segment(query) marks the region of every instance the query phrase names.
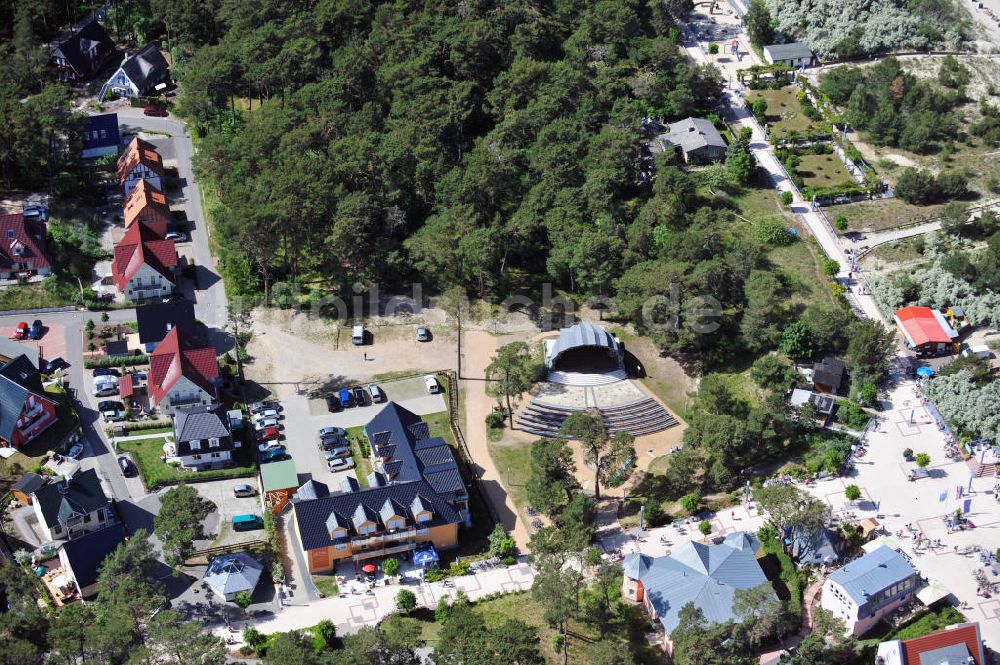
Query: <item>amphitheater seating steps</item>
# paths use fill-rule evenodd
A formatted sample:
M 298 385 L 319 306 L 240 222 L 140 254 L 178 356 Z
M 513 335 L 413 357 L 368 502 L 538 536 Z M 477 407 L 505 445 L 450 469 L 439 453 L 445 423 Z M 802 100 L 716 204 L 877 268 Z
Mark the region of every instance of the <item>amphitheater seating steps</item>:
M 677 425 L 679 421 L 651 397 L 629 403 L 598 408 L 607 430 L 612 434 L 623 432 L 637 436 L 657 432 Z M 562 422 L 573 413 L 582 411 L 585 409 L 549 404 L 533 399 L 516 419 L 523 429 L 531 434 L 553 438 L 568 438 L 560 433 Z
M 616 370 L 600 373 L 567 372 L 551 370 L 549 371 L 547 380 L 552 383 L 574 386 L 596 386 L 613 384 L 627 379 L 627 373 L 623 370 Z

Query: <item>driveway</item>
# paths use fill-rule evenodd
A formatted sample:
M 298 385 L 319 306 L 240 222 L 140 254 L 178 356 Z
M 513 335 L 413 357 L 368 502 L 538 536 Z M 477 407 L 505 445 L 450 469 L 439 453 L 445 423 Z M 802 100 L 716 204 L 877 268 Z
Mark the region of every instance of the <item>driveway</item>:
M 201 497 L 213 503 L 217 508 L 207 516 L 204 524 L 205 534 L 215 534 L 214 540 L 209 543 L 198 542 L 198 546 L 217 546 L 261 540 L 265 538 L 263 530 L 237 532 L 232 529 L 231 518 L 237 515 L 250 514 L 263 515 L 260 493 L 250 497 L 235 497 L 233 489 L 236 485 L 249 484 L 259 493 L 257 478 L 235 478 L 213 481 L 191 483 Z

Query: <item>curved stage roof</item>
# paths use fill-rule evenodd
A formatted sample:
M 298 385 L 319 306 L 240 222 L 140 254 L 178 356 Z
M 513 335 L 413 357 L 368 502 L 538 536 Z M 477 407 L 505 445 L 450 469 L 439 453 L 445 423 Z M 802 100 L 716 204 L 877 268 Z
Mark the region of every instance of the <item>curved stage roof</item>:
M 606 349 L 620 360 L 622 351 L 620 342 L 602 327 L 591 324 L 581 323 L 560 330 L 560 334 L 553 344 L 547 345 L 546 362 L 546 367 L 553 368 L 560 356 L 571 349 L 583 347 L 600 347 Z

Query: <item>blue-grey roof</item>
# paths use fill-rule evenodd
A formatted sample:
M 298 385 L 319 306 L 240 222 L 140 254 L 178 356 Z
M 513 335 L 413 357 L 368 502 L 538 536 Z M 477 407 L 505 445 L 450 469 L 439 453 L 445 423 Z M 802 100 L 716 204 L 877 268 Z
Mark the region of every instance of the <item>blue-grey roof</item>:
M 458 469 L 451 447 L 440 437 L 429 438 L 429 427 L 420 417 L 394 402 L 390 402 L 363 428 L 376 457 L 386 458 L 382 465 L 385 483 L 409 482 L 423 478 L 432 486 L 437 494 L 465 498 L 465 486 Z
M 180 332 L 190 337 L 199 337 L 201 332 L 194 313 L 194 303 L 186 299 L 178 299 L 163 303 L 155 303 L 138 307 L 135 311 L 140 345 L 159 343 L 172 328 L 178 328 Z
M 215 437 L 219 441 L 218 447 L 209 448 L 205 442 L 198 452 L 220 452 L 224 450 L 229 450 L 233 447 L 224 407 L 217 404 L 210 405 L 195 405 L 178 407 L 173 418 L 174 436 L 178 455 L 186 455 L 191 454 L 191 443 L 195 441 L 204 442 Z
M 898 551 L 884 545 L 862 557 L 849 563 L 831 574 L 828 578 L 838 584 L 859 606 L 864 604 L 868 597 L 912 576 L 916 572 L 907 559 Z
M 329 495 L 329 487 L 324 483 L 311 479 L 298 488 L 298 490 L 293 494 L 292 501 L 299 501 L 310 500 L 327 496 Z
M 261 576 L 263 568 L 262 564 L 249 555 L 242 551 L 217 557 L 211 560 L 202 579 L 221 595 L 228 595 L 245 591 L 252 592 L 256 586 Z
M 680 146 L 685 153 L 707 146 L 712 146 L 725 149 L 726 143 L 712 122 L 706 119 L 690 117 L 683 120 L 669 124 L 669 130 L 665 137 L 668 142 L 674 145 Z
M 812 51 L 806 44 L 798 42 L 792 42 L 794 43 L 766 45 L 763 49 L 770 54 L 773 60 L 799 59 L 804 58 L 811 59 L 813 55 Z
M 626 556 L 623 561 L 623 571 L 625 576 L 634 579 L 640 579 L 644 573 L 648 570 L 653 560 L 650 556 L 638 553 L 633 553 Z
M 792 532 L 792 554 L 801 565 L 818 565 L 831 563 L 840 559 L 843 548 L 843 540 L 838 532 L 824 528 L 810 534 L 805 533 L 802 529 L 795 527 Z
M 166 80 L 168 75 L 168 63 L 157 46 L 151 43 L 147 45 L 134 55 L 123 62 L 120 68 L 134 85 L 141 95 L 156 85 Z
M 74 515 L 86 515 L 111 504 L 101 488 L 97 473 L 93 468 L 78 473 L 70 480 L 63 479 L 39 488 L 34 495 L 34 499 L 39 507 L 47 527 L 65 523 Z
M 918 653 L 919 662 L 911 665 L 974 665 L 976 661 L 970 655 L 969 650 L 965 642 L 949 645 L 929 651 Z
M 85 121 L 82 142 L 85 149 L 112 147 L 118 147 L 121 142 L 117 113 L 88 115 Z
M 561 354 L 573 348 L 582 347 L 603 347 L 620 354 L 620 343 L 607 331 L 603 327 L 587 323 L 580 323 L 560 330 L 559 336 L 548 352 L 547 364 L 551 367 Z
M 767 579 L 756 559 L 756 554 L 759 544 L 755 537 L 744 532 L 731 533 L 721 544 L 711 546 L 694 542 L 685 543 L 674 554 L 653 559 L 638 554 L 625 559 L 625 570 L 636 574 L 668 635 L 678 626 L 680 609 L 690 602 L 700 609 L 709 623 L 724 623 L 735 619 L 732 609 L 734 593 L 738 589 L 749 589 L 766 583 Z
M 443 498 L 437 495 L 425 480 L 397 483 L 346 493 L 336 493 L 314 500 L 298 501 L 293 504 L 295 516 L 304 551 L 333 545 L 328 524 L 332 515 L 340 516 L 334 520 L 340 522 L 347 521 L 346 528 L 350 537 L 357 536 L 356 525 L 361 524 L 366 517 L 376 524 L 376 533 L 386 529 L 379 514 L 387 499 L 392 499 L 402 510 L 408 526 L 415 526 L 413 507 L 423 504 L 429 507 L 432 513 L 431 521 L 419 523 L 421 527 L 432 527 L 446 524 L 459 523 L 461 519 L 455 509 Z M 420 502 L 415 501 L 420 496 Z
M 100 567 L 106 557 L 110 555 L 125 539 L 125 526 L 120 523 L 114 523 L 104 528 L 87 534 L 81 537 L 67 541 L 63 546 L 63 551 L 68 560 L 78 587 L 82 589 L 95 583 L 98 579 Z

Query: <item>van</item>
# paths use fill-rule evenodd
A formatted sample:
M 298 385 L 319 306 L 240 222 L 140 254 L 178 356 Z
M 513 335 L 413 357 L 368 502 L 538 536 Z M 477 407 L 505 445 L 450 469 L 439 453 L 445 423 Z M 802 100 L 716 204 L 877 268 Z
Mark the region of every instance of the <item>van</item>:
M 263 528 L 263 520 L 260 516 L 252 514 L 236 515 L 232 519 L 232 528 L 236 531 L 249 531 Z
M 983 359 L 989 358 L 991 353 L 990 348 L 986 345 L 978 345 L 976 346 L 968 346 L 962 350 L 962 356 L 969 357 L 974 355 Z
M 440 386 L 435 376 L 430 374 L 424 376 L 425 385 L 427 389 L 430 394 L 436 394 L 440 391 Z
M 384 400 L 384 395 L 378 385 L 374 383 L 368 385 L 367 389 L 369 394 L 371 398 L 372 403 L 380 403 Z
M 238 484 L 233 487 L 234 496 L 238 498 L 247 497 L 252 497 L 256 494 L 252 486 L 247 484 Z
M 355 345 L 363 345 L 364 343 L 365 331 L 363 325 L 355 325 L 352 329 L 352 343 Z

